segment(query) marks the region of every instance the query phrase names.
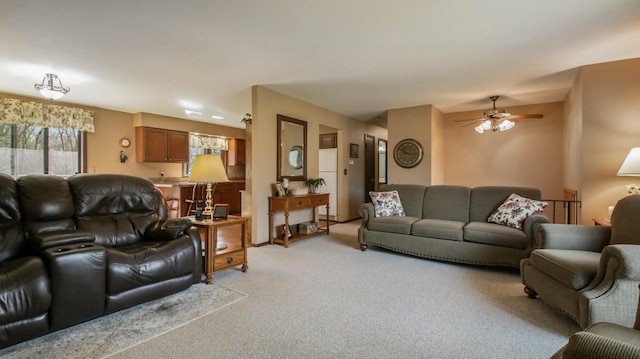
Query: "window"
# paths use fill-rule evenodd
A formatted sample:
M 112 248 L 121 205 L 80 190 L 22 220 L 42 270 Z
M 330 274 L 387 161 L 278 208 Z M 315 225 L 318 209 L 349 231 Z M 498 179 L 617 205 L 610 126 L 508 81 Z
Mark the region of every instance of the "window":
M 86 144 L 86 132 L 70 129 L 49 128 L 40 126 L 0 123 L 0 159 L 0 172 L 17 177 L 30 174 L 52 174 L 66 177 L 76 173 L 85 172 Z
M 221 158 L 226 169 L 226 151 L 228 148 L 228 141 L 226 138 L 204 134 L 190 133 L 189 136 L 189 162 L 183 166 L 183 175 L 188 178 L 196 156 L 202 154 L 217 154 L 221 155 Z

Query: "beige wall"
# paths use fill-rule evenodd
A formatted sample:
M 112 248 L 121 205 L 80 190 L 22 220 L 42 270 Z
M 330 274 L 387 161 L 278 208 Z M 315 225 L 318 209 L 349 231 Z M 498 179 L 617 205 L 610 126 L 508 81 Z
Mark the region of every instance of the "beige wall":
M 581 170 L 582 186 L 582 219 L 584 224 L 591 223 L 592 218 L 598 217 L 603 218 L 607 216 L 607 207 L 614 204 L 621 198 L 627 195 L 625 186 L 632 183 L 640 183 L 640 179 L 632 177 L 617 177 L 616 173 L 631 148 L 640 145 L 640 59 L 627 60 L 586 66 L 582 68 L 582 75 L 573 88 L 579 95 L 581 87 L 582 97 L 581 101 L 577 101 L 576 106 L 581 106 L 582 122 L 581 152 L 582 152 Z
M 446 114 L 444 155 L 445 183 L 451 185 L 463 185 L 471 187 L 494 185 L 539 187 L 544 199 L 563 199 L 562 178 L 563 178 L 562 135 L 564 106 L 562 102 L 556 102 L 522 106 L 508 106 L 509 112 L 515 114 L 534 114 L 539 113 L 545 116 L 540 119 L 526 119 L 518 120 L 515 127 L 505 132 L 491 131 L 479 134 L 474 130 L 475 125 L 464 126 L 469 122 L 455 122 L 459 120 L 482 118 L 483 111 L 472 111 Z M 561 219 L 562 205 L 558 204 L 556 215 Z M 551 218 L 553 214 L 552 205 L 544 213 Z
M 421 184 L 430 185 L 432 180 L 432 105 L 424 105 L 422 106 L 408 107 L 388 110 L 387 121 L 388 137 L 388 183 L 393 184 Z M 400 140 L 411 138 L 416 140 L 423 146 L 424 152 L 424 158 L 415 168 L 404 168 L 399 166 L 393 159 L 393 150 Z
M 272 193 L 271 184 L 276 182 L 277 150 L 276 131 L 277 113 L 307 122 L 307 177 L 314 177 L 318 176 L 318 156 L 320 128 L 325 126 L 336 129 L 338 134 L 338 192 L 337 211 L 338 221 L 344 221 L 359 217 L 358 210 L 360 205 L 364 200 L 364 159 L 361 152 L 364 147 L 364 134 L 369 134 L 379 138 L 386 138 L 386 130 L 350 118 L 292 97 L 284 95 L 261 86 L 254 86 L 252 90 L 252 109 L 253 121 L 248 130 L 251 143 L 248 147 L 251 159 L 251 166 L 247 183 L 250 200 L 250 211 L 252 215 L 252 242 L 256 244 L 268 241 L 268 198 Z M 359 144 L 361 154 L 359 159 L 353 159 L 353 164 L 349 163 L 349 143 Z M 302 183 L 293 183 L 294 186 L 301 187 Z M 346 168 L 348 175 L 343 175 Z

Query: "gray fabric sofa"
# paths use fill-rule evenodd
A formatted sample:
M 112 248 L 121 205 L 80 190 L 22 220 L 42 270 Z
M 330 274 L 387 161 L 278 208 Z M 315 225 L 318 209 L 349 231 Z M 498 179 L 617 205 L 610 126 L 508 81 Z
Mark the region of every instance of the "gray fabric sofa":
M 380 191 L 398 191 L 406 216 L 376 217 L 373 203 L 363 203 L 360 208 L 362 223 L 358 231 L 359 246 L 364 252 L 371 245 L 415 256 L 439 260 L 480 265 L 502 266 L 519 268 L 520 259 L 527 258 L 534 247 L 534 228 L 537 224 L 550 222 L 545 215 L 535 214 L 526 219 L 522 230 L 499 224 L 488 223 L 487 219 L 512 192 L 527 198 L 538 200 L 542 197 L 539 189 L 525 187 L 491 186 L 471 188 L 462 186 L 444 185 L 427 186 L 390 184 L 381 187 Z

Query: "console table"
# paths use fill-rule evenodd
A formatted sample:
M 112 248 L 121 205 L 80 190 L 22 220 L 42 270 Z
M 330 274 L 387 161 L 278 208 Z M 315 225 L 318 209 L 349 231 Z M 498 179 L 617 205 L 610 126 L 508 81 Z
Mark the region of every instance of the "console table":
M 329 234 L 329 219 L 327 215 L 325 228 L 318 228 L 318 231 L 307 234 L 297 233 L 289 237 L 287 234 L 290 233 L 289 216 L 290 211 L 305 209 L 311 209 L 313 212 L 313 221 L 317 223 L 317 214 L 315 207 L 325 205 L 327 213 L 329 213 L 329 193 L 319 193 L 313 194 L 297 195 L 277 197 L 269 197 L 269 239 L 270 244 L 277 243 L 284 245 L 285 248 L 288 248 L 289 243 L 293 242 L 324 233 Z M 276 212 L 284 212 L 284 217 L 285 221 L 283 235 L 281 238 L 273 235 L 273 217 Z
M 241 269 L 244 273 L 248 269 L 247 260 L 247 226 L 248 218 L 235 216 L 229 216 L 228 219 L 209 221 L 198 221 L 191 219 L 193 226 L 198 228 L 205 247 L 204 250 L 204 271 L 206 278 L 205 282 L 210 285 L 213 281 L 213 273 L 219 271 L 240 265 L 242 265 Z M 225 243 L 220 243 L 218 239 L 218 228 L 236 225 L 241 226 L 240 237 L 235 239 L 229 238 L 225 238 Z

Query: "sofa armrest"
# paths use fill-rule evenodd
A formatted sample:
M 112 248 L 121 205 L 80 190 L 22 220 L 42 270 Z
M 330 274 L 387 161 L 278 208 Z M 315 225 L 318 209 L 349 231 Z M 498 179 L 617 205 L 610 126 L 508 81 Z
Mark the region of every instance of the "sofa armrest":
M 629 327 L 633 327 L 638 305 L 638 286 L 640 282 L 640 245 L 610 245 L 605 247 L 601 254 L 596 276 L 586 288 L 578 292 L 578 299 L 581 319 L 580 326 L 585 327 L 594 323 L 605 321 Z
M 375 217 L 375 212 L 374 207 L 372 203 L 364 203 L 360 205 L 360 214 L 365 225 L 371 219 Z
M 640 356 L 640 347 L 619 340 L 584 331 L 582 331 L 571 336 L 563 352 L 562 359 L 569 359 L 577 358 L 588 359 L 603 359 L 626 358 L 636 358 Z
M 40 233 L 29 238 L 29 242 L 34 248 L 42 250 L 55 247 L 70 245 L 87 242 L 95 242 L 95 235 L 87 231 L 79 230 L 61 230 L 59 231 Z
M 185 234 L 186 230 L 192 227 L 192 222 L 187 218 L 171 218 L 173 219 L 160 220 L 149 225 L 144 232 L 144 240 L 149 241 L 169 241 L 178 238 L 180 235 Z
M 525 234 L 530 241 L 532 247 L 535 247 L 535 230 L 539 224 L 550 223 L 549 219 L 544 215 L 540 214 L 535 214 L 526 218 L 523 226 L 523 230 Z
M 539 248 L 553 249 L 582 250 L 596 252 L 601 252 L 604 247 L 608 245 L 610 239 L 611 233 L 610 227 L 600 226 L 557 224 L 545 223 L 537 226 L 534 231 L 537 244 Z

